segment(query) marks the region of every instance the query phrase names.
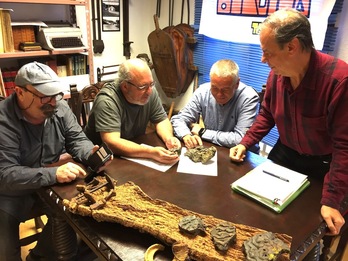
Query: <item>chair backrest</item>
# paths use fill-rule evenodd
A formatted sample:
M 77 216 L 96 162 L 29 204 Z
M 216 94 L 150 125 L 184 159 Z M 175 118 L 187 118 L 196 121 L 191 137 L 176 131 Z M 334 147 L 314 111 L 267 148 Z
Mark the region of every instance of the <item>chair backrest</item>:
M 88 116 L 88 114 L 90 110 L 90 103 L 94 103 L 93 102 L 96 96 L 100 90 L 104 85 L 104 82 L 98 82 L 100 83 L 92 84 L 83 88 L 82 90 L 78 91 L 76 85 L 70 85 L 70 92 L 71 96 L 69 100 L 69 105 L 76 117 L 80 125 L 83 127 L 87 124 Z
M 266 84 L 264 84 L 263 83 L 262 88 L 260 92 L 258 92 L 260 100 L 260 105 L 263 101 L 264 96 L 266 89 Z
M 31 209 L 29 214 L 28 216 L 28 220 L 33 219 L 34 221 L 36 233 L 28 235 L 23 235 L 25 234 L 21 233 L 20 240 L 20 246 L 26 246 L 38 240 L 39 237 L 45 225 L 43 219 L 42 221 L 42 216 L 45 216 L 44 211 L 41 211 L 43 210 L 38 208 L 35 208 Z
M 81 118 L 82 100 L 82 94 L 81 92 L 77 90 L 77 85 L 75 84 L 70 84 L 70 98 L 68 102 L 70 107 L 72 111 L 76 117 L 80 125 L 81 125 Z
M 117 73 L 119 69 L 120 64 L 115 64 L 117 65 L 102 66 L 100 69 L 98 66 L 97 71 L 97 78 L 98 82 L 109 81 L 113 81 L 116 77 Z M 107 77 L 109 79 L 103 79 L 103 77 Z

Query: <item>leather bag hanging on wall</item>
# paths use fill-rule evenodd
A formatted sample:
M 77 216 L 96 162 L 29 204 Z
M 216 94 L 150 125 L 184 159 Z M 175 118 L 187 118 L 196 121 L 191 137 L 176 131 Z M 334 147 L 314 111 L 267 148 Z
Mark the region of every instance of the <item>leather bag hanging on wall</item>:
M 154 15 L 154 20 L 156 29 L 148 35 L 148 42 L 155 72 L 158 80 L 163 90 L 168 97 L 174 98 L 185 92 L 192 81 L 197 70 L 197 68 L 193 63 L 193 48 L 196 41 L 193 28 L 187 24 L 182 23 L 175 26 L 169 26 L 161 30 L 158 24 L 158 19 L 156 15 Z

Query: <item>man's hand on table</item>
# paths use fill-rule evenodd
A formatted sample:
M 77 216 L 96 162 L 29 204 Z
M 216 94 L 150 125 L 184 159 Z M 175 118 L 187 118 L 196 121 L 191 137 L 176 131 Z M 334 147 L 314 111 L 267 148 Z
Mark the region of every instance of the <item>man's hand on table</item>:
M 190 135 L 186 135 L 183 137 L 183 141 L 185 145 L 185 147 L 187 147 L 189 149 L 194 148 L 198 146 L 201 146 L 203 144 L 201 139 L 198 135 L 194 135 L 188 134 Z
M 244 161 L 245 156 L 246 152 L 246 147 L 244 145 L 240 144 L 231 148 L 230 151 L 229 156 L 232 161 L 236 162 L 240 162 Z
M 165 143 L 166 147 L 170 150 L 179 150 L 181 147 L 181 142 L 175 137 L 170 137 L 172 138 L 168 138 Z
M 339 210 L 332 208 L 328 206 L 323 205 L 321 208 L 321 214 L 328 227 L 329 231 L 328 233 L 327 231 L 327 235 L 337 235 L 339 234 L 341 229 L 345 223 L 345 221 Z
M 58 183 L 65 183 L 70 182 L 74 180 L 79 177 L 83 178 L 84 177 L 86 176 L 86 171 L 80 166 L 79 165 L 72 162 L 67 162 L 69 163 L 64 164 L 59 167 L 58 168 L 56 172 L 56 179 Z
M 176 163 L 179 159 L 179 155 L 177 153 L 173 153 L 173 152 L 162 147 L 158 147 L 160 146 L 151 148 L 150 155 L 151 158 L 161 163 L 166 164 L 172 164 Z
M 83 164 L 76 162 L 70 157 L 61 161 L 61 163 L 57 162 L 59 163 L 48 165 L 51 166 L 59 166 L 56 172 L 56 179 L 58 183 L 67 183 L 72 181 L 78 178 L 85 178 L 87 174 L 85 166 Z M 110 164 L 113 159 L 113 155 L 112 155 L 109 160 L 104 163 L 98 170 L 97 173 L 101 172 L 102 171 L 106 168 L 106 166 Z M 99 149 L 99 145 L 95 145 L 92 150 L 91 154 L 92 154 Z M 65 161 L 69 161 L 67 163 L 61 164 Z

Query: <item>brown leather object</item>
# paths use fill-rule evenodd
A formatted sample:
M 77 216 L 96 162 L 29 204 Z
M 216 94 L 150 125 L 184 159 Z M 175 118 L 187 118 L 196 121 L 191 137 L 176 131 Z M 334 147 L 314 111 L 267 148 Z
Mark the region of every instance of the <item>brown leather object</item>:
M 108 198 L 105 202 L 104 208 L 92 210 L 90 207 L 83 204 L 77 204 L 78 200 L 64 200 L 63 203 L 71 212 L 85 216 L 90 216 L 98 221 L 117 222 L 127 227 L 131 227 L 150 234 L 161 240 L 172 247 L 176 260 L 185 260 L 178 253 L 184 248 L 190 249 L 186 252 L 192 260 L 246 260 L 243 251 L 243 242 L 255 235 L 265 231 L 257 228 L 225 221 L 212 216 L 199 214 L 179 207 L 166 201 L 151 198 L 132 182 L 129 182 L 119 186 L 115 186 L 116 196 Z M 212 229 L 223 222 L 235 226 L 237 234 L 235 243 L 225 253 L 221 253 L 215 250 L 210 234 Z M 202 219 L 205 225 L 207 234 L 204 236 L 199 235 L 195 236 L 191 236 L 180 233 L 178 225 L 183 216 L 194 215 Z M 290 247 L 291 241 L 291 237 L 285 234 L 276 234 L 277 237 Z M 103 192 L 95 192 L 105 199 L 110 192 L 104 189 Z M 81 195 L 77 197 L 81 200 Z
M 185 92 L 192 81 L 197 70 L 197 68 L 193 63 L 193 45 L 196 41 L 193 28 L 186 24 L 180 24 L 176 26 L 169 26 L 161 30 L 158 25 L 158 20 L 156 16 L 154 17 L 156 29 L 148 35 L 148 42 L 152 58 L 154 70 L 155 70 L 157 78 L 163 90 L 168 97 L 174 98 Z

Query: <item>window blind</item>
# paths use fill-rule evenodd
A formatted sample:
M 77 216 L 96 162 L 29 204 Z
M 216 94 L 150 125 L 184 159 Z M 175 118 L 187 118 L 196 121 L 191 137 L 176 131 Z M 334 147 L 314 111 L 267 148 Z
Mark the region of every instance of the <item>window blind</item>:
M 257 92 L 261 91 L 262 85 L 266 83 L 266 82 L 270 68 L 265 64 L 261 63 L 262 52 L 259 44 L 247 44 L 223 41 L 211 38 L 204 35 L 198 34 L 203 0 L 195 0 L 194 24 L 195 32 L 195 36 L 197 39 L 197 43 L 194 50 L 194 62 L 199 71 L 199 84 L 205 83 L 210 81 L 209 76 L 209 72 L 212 65 L 217 60 L 225 58 L 234 60 L 240 66 L 240 75 L 241 81 L 248 85 L 253 87 Z M 337 16 L 342 10 L 344 0 L 337 0 L 328 21 L 328 27 L 325 38 L 324 45 L 322 52 L 329 53 L 334 50 L 335 43 L 338 29 L 335 25 L 337 20 Z M 268 145 L 273 146 L 276 142 L 278 138 L 278 132 L 275 126 L 263 139 L 262 142 Z

